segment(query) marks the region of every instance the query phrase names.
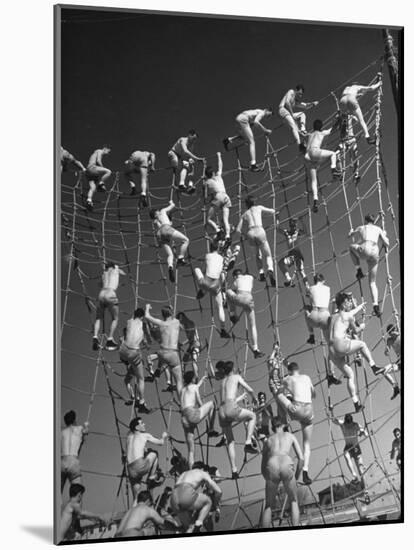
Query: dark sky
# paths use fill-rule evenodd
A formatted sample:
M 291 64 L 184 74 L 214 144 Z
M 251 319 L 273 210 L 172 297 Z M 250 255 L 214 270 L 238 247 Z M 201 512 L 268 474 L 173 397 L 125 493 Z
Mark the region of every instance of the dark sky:
M 383 52 L 381 29 L 172 16 L 63 9 L 62 14 L 62 145 L 85 163 L 94 148 L 109 142 L 113 150 L 106 163 L 115 172 L 134 149 L 154 150 L 159 168 L 167 165 L 167 153 L 172 144 L 190 128 L 196 128 L 200 135 L 197 151 L 207 157 L 220 150 L 222 137 L 233 133 L 233 118 L 243 109 L 277 105 L 285 91 L 299 82 L 306 86 L 305 100 L 325 99 L 308 119 L 328 117 L 336 107 L 328 92 L 340 89 L 361 71 L 360 82 L 365 85 L 374 78 L 380 63 L 371 65 Z M 65 327 L 62 366 L 62 383 L 87 393 L 62 390 L 62 409 L 76 408 L 80 421 L 86 416 L 95 373 L 95 359 L 90 347 L 90 321 L 77 276 L 72 274 L 66 321 L 79 328 Z M 91 417 L 91 431 L 110 435 L 91 434 L 82 452 L 83 469 L 116 474 L 121 470 L 119 448 L 115 434 L 114 418 L 101 369 L 99 370 Z M 155 315 L 174 289 L 160 281 L 159 267 L 154 265 L 155 253 L 147 212 L 140 217 L 143 236 L 140 257 L 139 288 L 140 302 L 153 301 Z M 278 311 L 272 293 L 272 309 L 278 320 L 293 319 L 280 325 L 280 336 L 285 356 L 298 348 L 307 338 L 303 314 L 295 316 L 302 304 L 297 290 L 280 290 Z M 398 218 L 398 175 L 397 120 L 387 73 L 383 101 L 383 145 L 391 200 Z M 101 263 L 83 213 L 79 209 L 78 226 L 80 261 L 88 294 L 95 300 Z M 87 507 L 108 514 L 123 507 L 122 500 L 115 501 L 116 478 L 85 474 Z M 348 225 L 343 196 L 330 185 L 326 189 L 330 222 L 337 220 L 332 233 L 337 253 L 346 252 Z M 200 197 L 184 198 L 182 216 L 193 243 L 190 248 L 193 258 L 202 258 L 204 250 Z M 122 229 L 132 232 L 124 236 L 135 281 L 137 249 L 136 202 L 121 198 Z M 117 202 L 114 194 L 110 199 L 105 231 L 108 256 L 121 264 L 126 262 L 119 235 Z M 272 345 L 267 296 L 259 282 L 254 283 L 260 346 L 268 354 Z M 315 476 L 332 452 L 326 421 L 315 426 L 311 474 Z M 317 263 L 333 257 L 323 209 L 312 218 Z M 389 401 L 390 387 L 381 381 L 369 400 L 368 419 L 392 412 L 400 403 Z M 354 226 L 361 222 L 361 211 L 379 211 L 377 192 L 367 196 L 359 208 L 357 194 L 353 185 L 348 188 Z M 162 170 L 151 178 L 152 204 L 167 203 L 171 174 Z M 179 309 L 194 309 L 194 285 L 188 269 L 180 279 L 177 303 Z M 252 360 L 249 352 L 247 378 L 257 391 L 267 390 L 266 364 Z M 271 187 L 266 181 L 267 175 L 246 175 L 246 184 L 268 206 L 272 206 Z M 307 202 L 303 177 L 287 191 L 293 212 L 306 213 Z M 132 311 L 135 303 L 129 282 L 120 287 L 121 328 Z M 71 214 L 74 176 L 63 175 L 62 210 Z M 207 298 L 202 313 L 192 313 L 204 340 L 210 335 L 210 316 Z M 234 357 L 234 350 L 214 334 L 211 360 Z M 390 447 L 392 428 L 399 422 L 398 413 L 377 435 L 384 456 Z M 237 174 L 233 171 L 224 180 L 233 201 L 232 223 L 237 223 Z M 342 280 L 347 285 L 353 281 L 354 270 L 347 254 L 337 260 Z M 104 198 L 97 197 L 92 223 L 99 243 Z M 224 475 L 229 475 L 229 466 L 224 449 L 210 453 L 210 462 L 217 464 Z M 313 354 L 309 352 L 299 357 L 303 370 L 318 382 Z M 360 184 L 359 195 L 363 197 L 376 180 L 375 165 L 370 166 Z M 364 337 L 371 346 L 380 339 L 380 324 L 372 318 Z M 281 163 L 290 162 L 289 169 L 301 168 L 291 145 L 278 156 Z M 165 428 L 159 411 L 148 417 L 147 425 L 156 436 Z M 340 289 L 333 263 L 322 267 L 333 293 Z M 399 285 L 399 252 L 395 247 L 389 257 L 394 284 Z M 273 133 L 272 144 L 279 148 L 291 140 L 285 127 Z M 325 418 L 322 390 L 319 385 L 315 407 L 317 421 Z M 245 494 L 263 485 L 261 476 L 240 483 Z M 183 436 L 178 414 L 172 411 L 170 429 L 180 440 Z M 312 271 L 310 242 L 306 240 L 302 246 L 308 273 Z M 288 216 L 279 187 L 275 198 L 283 220 Z M 345 383 L 333 390 L 335 403 L 347 397 Z M 128 423 L 130 411 L 118 400 L 117 408 L 120 418 Z M 147 401 L 156 408 L 158 399 L 153 387 L 147 385 Z M 362 163 L 370 160 L 374 152 L 361 141 Z M 116 353 L 105 356 L 118 373 L 123 373 Z M 385 291 L 384 263 L 377 276 L 381 298 Z M 235 170 L 235 158 L 229 154 L 223 156 L 225 170 Z M 385 220 L 392 245 L 396 243 L 389 210 Z M 244 348 L 241 340 L 236 340 L 237 359 L 243 366 Z M 374 353 L 378 364 L 386 363 L 381 342 Z M 223 482 L 225 498 L 234 496 L 234 483 Z M 111 375 L 111 383 L 123 394 L 121 376 Z M 391 318 L 390 298 L 385 299 L 384 319 Z M 363 446 L 367 464 L 371 461 L 372 453 L 367 441 Z M 373 95 L 361 100 L 365 111 L 373 105 Z M 245 469 L 249 473 L 258 473 L 258 458 Z M 348 411 L 349 399 L 335 409 L 339 415 Z M 67 263 L 63 262 L 62 287 L 66 287 Z M 249 269 L 255 269 L 251 251 L 247 249 Z M 258 140 L 259 161 L 263 156 L 263 140 Z M 320 348 L 315 355 L 323 371 L 323 360 Z M 280 123 L 276 116 L 268 125 L 277 128 Z M 121 179 L 118 189 L 126 193 L 128 188 Z M 242 339 L 244 331 L 242 323 L 235 332 Z M 321 182 L 328 181 L 326 168 L 321 174 Z M 235 436 L 241 442 L 243 433 L 239 427 Z M 315 485 L 317 490 L 327 485 L 322 480 Z M 369 299 L 367 282 L 363 282 L 365 296 Z M 338 474 L 338 465 L 332 465 L 332 475 Z M 309 230 L 309 221 L 305 215 L 302 223 Z M 273 250 L 273 229 L 268 232 Z M 394 294 L 399 308 L 399 287 Z M 181 216 L 177 212 L 175 224 L 181 224 Z M 69 248 L 64 244 L 61 254 L 66 255 Z M 205 353 L 201 358 L 202 371 L 206 360 Z M 160 466 L 166 467 L 164 451 Z M 169 399 L 162 393 L 163 404 Z M 242 459 L 239 447 L 238 464 Z

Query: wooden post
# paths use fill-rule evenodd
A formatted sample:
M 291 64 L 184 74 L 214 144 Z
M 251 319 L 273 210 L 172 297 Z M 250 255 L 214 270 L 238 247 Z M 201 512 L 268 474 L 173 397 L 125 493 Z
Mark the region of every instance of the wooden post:
M 385 45 L 385 58 L 388 66 L 391 84 L 397 113 L 399 113 L 399 82 L 398 61 L 394 51 L 393 42 L 393 38 L 387 29 L 383 29 L 383 34 Z

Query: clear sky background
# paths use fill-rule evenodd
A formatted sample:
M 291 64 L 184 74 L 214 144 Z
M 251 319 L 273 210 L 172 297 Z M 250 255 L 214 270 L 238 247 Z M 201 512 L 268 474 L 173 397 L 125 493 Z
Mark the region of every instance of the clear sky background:
M 221 148 L 221 138 L 234 132 L 233 119 L 242 109 L 276 105 L 287 89 L 302 81 L 306 89 L 305 100 L 322 99 L 380 56 L 383 48 L 381 29 L 194 18 L 73 11 L 64 10 L 62 30 L 62 144 L 85 164 L 91 151 L 104 143 L 112 143 L 112 152 L 106 162 L 115 172 L 134 149 L 154 150 L 159 167 L 167 166 L 167 152 L 176 139 L 193 126 L 201 133 L 197 151 L 208 157 Z M 62 412 L 74 407 L 81 422 L 86 415 L 95 374 L 95 359 L 91 349 L 91 322 L 82 296 L 70 293 L 66 321 L 77 328 L 66 327 L 63 336 L 62 375 Z M 119 445 L 115 435 L 114 417 L 103 374 L 99 369 L 91 419 L 91 433 L 81 453 L 84 470 L 117 474 L 121 471 Z M 272 309 L 278 320 L 282 350 L 286 356 L 299 348 L 308 338 L 302 313 L 295 316 L 303 304 L 297 289 L 280 289 L 278 312 L 275 308 L 274 291 L 270 290 Z M 156 256 L 147 211 L 140 216 L 144 244 L 140 250 L 141 268 L 139 282 L 140 305 L 150 300 L 157 316 L 168 297 L 158 265 L 152 263 Z M 383 145 L 391 198 L 398 221 L 397 120 L 387 74 L 385 74 L 383 113 Z M 118 479 L 85 473 L 86 507 L 107 514 L 124 506 L 121 500 L 115 501 Z M 372 394 L 372 402 L 367 401 L 369 420 L 398 410 L 392 420 L 376 434 L 384 457 L 391 447 L 392 429 L 399 424 L 398 401 L 389 402 L 391 388 L 382 380 Z M 88 295 L 96 299 L 101 266 L 82 212 L 78 224 L 80 260 Z M 183 218 L 192 242 L 190 246 L 194 266 L 201 265 L 204 249 L 200 196 L 183 198 Z M 310 475 L 316 475 L 332 452 L 327 422 L 317 423 L 325 417 L 321 385 L 315 403 L 316 419 Z M 349 226 L 342 193 L 334 194 L 335 185 L 330 184 L 323 193 L 336 195 L 328 202 L 329 221 L 338 220 L 332 229 L 337 254 L 346 251 Z M 268 354 L 272 346 L 268 298 L 262 283 L 254 284 L 260 347 Z M 125 263 L 119 232 L 117 203 L 114 196 L 110 203 L 105 228 L 109 258 L 121 264 Z M 312 217 L 317 264 L 332 257 L 332 252 L 323 209 Z M 190 268 L 182 269 L 178 287 L 178 309 L 198 309 Z M 211 361 L 233 357 L 243 367 L 244 349 L 242 340 L 236 340 L 237 356 L 231 343 L 225 344 L 214 334 Z M 171 173 L 161 170 L 151 179 L 152 203 L 160 206 L 168 202 Z M 267 371 L 264 361 L 254 361 L 249 351 L 246 377 L 256 391 L 267 390 Z M 246 184 L 267 206 L 271 206 L 271 188 L 264 175 L 246 174 Z M 303 175 L 288 191 L 289 200 L 298 197 L 291 205 L 293 213 L 305 213 L 307 202 Z M 135 307 L 130 283 L 126 281 L 119 291 L 122 328 Z M 124 230 L 136 231 L 136 201 L 121 197 L 120 204 Z M 190 313 L 199 326 L 203 342 L 209 334 L 210 314 L 206 297 L 201 312 Z M 344 285 L 352 283 L 355 269 L 346 254 L 337 260 Z M 317 383 L 318 377 L 312 351 L 297 357 L 302 369 Z M 237 221 L 237 173 L 226 175 L 225 182 L 234 203 L 232 220 Z M 210 463 L 217 465 L 224 476 L 230 471 L 224 448 L 210 453 Z M 371 319 L 364 337 L 371 346 L 377 344 L 381 334 L 378 319 Z M 63 176 L 62 209 L 71 212 L 69 188 L 76 182 L 74 176 Z M 326 99 L 308 118 L 326 118 L 336 109 L 332 99 Z M 99 243 L 104 197 L 96 196 L 96 212 L 91 216 Z M 333 263 L 321 268 L 334 294 L 340 287 Z M 165 427 L 158 411 L 146 418 L 148 429 L 157 436 Z M 134 281 L 137 234 L 125 235 Z M 389 258 L 394 286 L 399 284 L 399 254 L 395 248 Z M 362 197 L 375 181 L 375 166 L 369 169 L 360 184 L 359 193 Z M 276 148 L 291 141 L 287 128 L 278 129 L 271 138 Z M 239 483 L 244 495 L 264 485 L 260 476 Z M 180 440 L 183 436 L 178 412 L 171 412 L 170 431 Z M 363 212 L 379 212 L 376 192 L 362 203 Z M 308 274 L 312 271 L 310 242 L 306 238 L 302 245 Z M 116 353 L 104 355 L 118 374 L 124 372 Z M 343 400 L 347 395 L 344 383 L 332 390 L 333 402 Z M 117 413 L 124 423 L 129 422 L 130 410 L 118 400 Z M 361 74 L 361 84 L 367 84 L 376 74 L 378 63 Z M 291 146 L 280 153 L 280 163 L 294 159 L 297 151 Z M 157 408 L 157 396 L 153 386 L 147 385 L 147 402 Z M 224 498 L 234 497 L 234 481 L 223 482 Z M 282 192 L 275 195 L 282 220 L 287 218 Z M 236 167 L 233 154 L 224 154 L 224 168 L 230 171 Z M 384 262 L 377 277 L 381 297 L 385 291 Z M 386 363 L 381 342 L 373 353 L 379 365 Z M 374 153 L 361 139 L 360 148 L 364 162 Z M 248 474 L 259 473 L 258 457 L 243 470 Z M 113 374 L 110 382 L 123 395 L 122 378 Z M 388 212 L 386 222 L 391 245 L 395 245 L 395 236 Z M 353 408 L 349 399 L 334 410 L 339 415 Z M 368 441 L 362 444 L 366 464 L 373 459 Z M 71 290 L 81 292 L 76 273 L 72 273 Z M 352 213 L 353 226 L 361 222 L 359 206 Z M 66 283 L 67 262 L 62 263 L 62 288 Z M 244 337 L 243 322 L 235 328 L 236 337 Z M 273 249 L 272 219 L 268 220 L 268 235 Z M 374 96 L 367 96 L 362 103 L 366 109 L 372 105 Z M 384 320 L 391 316 L 390 301 L 386 300 Z M 255 274 L 255 265 L 249 249 L 248 267 Z M 352 204 L 356 197 L 352 184 L 347 191 Z M 315 351 L 319 368 L 323 371 L 322 353 Z M 159 394 L 168 411 L 169 394 Z M 327 486 L 327 481 L 315 482 L 315 491 Z M 259 159 L 263 158 L 263 140 L 258 141 Z M 278 241 L 277 259 L 286 247 Z M 293 161 L 286 170 L 300 167 L 300 161 Z M 202 372 L 206 361 L 205 353 L 199 358 Z M 236 429 L 237 441 L 242 441 L 242 428 Z M 321 183 L 328 181 L 328 170 L 323 171 Z M 332 465 L 331 475 L 339 473 L 338 464 Z M 161 465 L 164 469 L 166 454 L 161 450 Z M 127 193 L 127 185 L 120 181 L 120 190 Z M 268 125 L 280 126 L 276 116 Z M 181 215 L 177 212 L 174 223 L 181 224 Z M 309 220 L 304 215 L 303 224 L 309 231 Z M 394 293 L 399 310 L 399 287 Z M 370 302 L 366 280 L 363 292 Z M 210 394 L 210 386 L 204 385 L 203 394 Z M 334 437 L 339 438 L 341 433 L 334 427 Z M 240 447 L 237 462 L 241 465 L 242 455 Z M 173 286 L 167 283 L 168 292 L 173 293 Z M 64 243 L 62 256 L 69 251 Z

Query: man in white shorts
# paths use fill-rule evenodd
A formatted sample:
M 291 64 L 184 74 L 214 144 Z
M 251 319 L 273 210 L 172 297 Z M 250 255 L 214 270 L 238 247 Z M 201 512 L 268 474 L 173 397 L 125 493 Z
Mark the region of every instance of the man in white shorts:
M 296 143 L 299 147 L 300 152 L 304 153 L 305 151 L 303 144 L 301 142 L 301 137 L 303 138 L 306 134 L 306 114 L 302 112 L 318 105 L 318 101 L 307 103 L 302 101 L 303 96 L 305 89 L 302 84 L 298 84 L 295 89 L 289 89 L 283 97 L 279 104 L 279 108 L 278 113 L 284 124 L 288 126 L 291 130 Z
M 92 348 L 96 351 L 99 349 L 99 332 L 104 319 L 105 310 L 108 309 L 112 319 L 108 336 L 106 342 L 105 349 L 111 351 L 118 349 L 118 346 L 114 340 L 114 334 L 118 324 L 119 316 L 119 312 L 118 299 L 116 291 L 119 285 L 119 275 L 126 275 L 124 271 L 117 265 L 112 262 L 108 262 L 102 276 L 102 288 L 98 296 L 96 312 L 96 318 L 94 326 L 94 332 Z
M 185 183 L 187 175 L 193 175 L 193 166 L 194 162 L 204 162 L 203 158 L 196 156 L 193 152 L 195 143 L 199 136 L 195 130 L 191 129 L 186 137 L 180 137 L 169 151 L 168 156 L 170 164 L 174 171 L 174 185 L 177 186 L 177 180 L 178 182 L 178 189 L 182 191 L 187 190 L 187 192 L 191 194 L 195 191 L 195 187 L 192 181 L 189 182 L 187 189 Z
M 341 176 L 341 171 L 337 169 L 337 152 L 320 148 L 325 137 L 331 134 L 333 128 L 322 130 L 323 124 L 322 120 L 316 119 L 313 124 L 313 131 L 309 134 L 305 157 L 305 163 L 311 178 L 311 186 L 313 197 L 313 211 L 317 214 L 319 205 L 318 202 L 318 178 L 317 176 L 318 170 L 323 161 L 330 160 L 331 171 L 334 178 L 337 178 Z
M 254 307 L 254 303 L 252 293 L 254 277 L 249 274 L 243 274 L 240 269 L 235 269 L 233 272 L 233 283 L 232 288 L 228 289 L 226 294 L 229 306 L 230 316 L 230 320 L 234 325 L 238 319 L 236 312 L 236 308 L 238 305 L 247 316 L 252 344 L 253 354 L 255 358 L 262 358 L 265 354 L 258 349 L 258 340 Z
M 349 237 L 356 237 L 357 243 L 351 244 L 349 248 L 351 259 L 354 264 L 357 268 L 356 277 L 359 281 L 364 275 L 360 266 L 360 259 L 366 260 L 368 267 L 368 273 L 369 283 L 374 313 L 378 318 L 381 314 L 378 302 L 378 289 L 376 283 L 376 278 L 379 260 L 379 240 L 386 249 L 389 247 L 389 241 L 385 232 L 378 226 L 374 224 L 375 218 L 372 214 L 365 215 L 365 225 L 360 226 L 349 232 Z
M 287 367 L 288 375 L 283 379 L 281 388 L 277 396 L 277 400 L 288 413 L 291 419 L 299 422 L 302 430 L 304 455 L 303 480 L 303 484 L 311 484 L 312 481 L 308 474 L 311 451 L 311 441 L 313 429 L 313 418 L 314 418 L 312 401 L 316 395 L 314 387 L 309 376 L 300 373 L 298 364 L 294 362 L 290 362 Z
M 247 142 L 249 146 L 250 164 L 250 170 L 254 172 L 262 171 L 256 164 L 256 149 L 255 140 L 253 132 L 253 127 L 258 128 L 263 131 L 265 135 L 270 135 L 273 131 L 264 127 L 261 122 L 265 117 L 273 115 L 273 109 L 269 107 L 264 109 L 253 109 L 244 111 L 236 117 L 236 125 L 238 132 L 236 136 L 225 138 L 223 141 L 224 148 L 228 150 L 230 145 L 236 142 L 237 146 Z
M 67 479 L 72 484 L 82 482 L 80 462 L 78 456 L 85 437 L 88 433 L 90 423 L 86 422 L 82 426 L 76 425 L 76 415 L 75 411 L 71 410 L 64 415 L 64 421 L 66 426 L 61 433 L 61 491 L 62 493 Z
M 207 166 L 205 170 L 205 180 L 204 185 L 207 198 L 210 204 L 207 216 L 207 220 L 206 224 L 212 227 L 216 235 L 220 232 L 220 228 L 214 220 L 217 215 L 221 215 L 224 231 L 224 237 L 226 241 L 230 241 L 230 234 L 229 213 L 232 205 L 229 197 L 226 192 L 225 186 L 222 177 L 223 165 L 220 151 L 217 152 L 218 164 L 218 170 L 214 172 L 212 166 Z
M 266 483 L 265 488 L 265 504 L 263 513 L 261 526 L 264 528 L 271 528 L 272 520 L 272 508 L 276 503 L 276 498 L 280 482 L 282 482 L 289 502 L 291 507 L 291 521 L 293 526 L 299 526 L 300 513 L 298 504 L 297 487 L 297 479 L 299 478 L 303 465 L 303 455 L 299 444 L 296 438 L 292 433 L 284 431 L 284 424 L 280 418 L 276 418 L 274 424 L 275 433 L 269 437 L 263 445 L 261 471 Z M 297 457 L 298 461 L 295 473 L 295 466 L 290 454 L 292 447 Z
M 136 194 L 136 185 L 134 179 L 135 174 L 139 176 L 141 194 L 140 192 L 140 203 L 143 208 L 148 206 L 147 194 L 148 192 L 148 172 L 155 172 L 155 154 L 151 152 L 137 150 L 133 152 L 125 163 L 124 175 L 130 186 L 132 196 Z
M 235 241 L 242 232 L 243 224 L 247 224 L 247 232 L 246 236 L 248 241 L 251 246 L 255 247 L 256 251 L 256 263 L 259 273 L 259 280 L 263 282 L 266 280 L 265 269 L 269 278 L 271 286 L 276 287 L 276 282 L 274 276 L 273 260 L 270 248 L 265 231 L 263 227 L 262 214 L 265 213 L 274 215 L 276 211 L 272 208 L 268 208 L 260 205 L 255 205 L 255 199 L 249 195 L 245 200 L 245 204 L 247 209 L 241 217 L 236 228 L 235 235 Z
M 105 183 L 111 175 L 112 171 L 103 166 L 103 157 L 111 152 L 111 148 L 107 145 L 104 145 L 103 147 L 94 151 L 89 159 L 85 174 L 89 183 L 89 192 L 88 190 L 86 205 L 88 210 L 93 210 L 93 203 L 92 199 L 97 188 L 99 192 L 106 192 Z
M 169 206 L 159 209 L 154 208 L 150 210 L 149 214 L 157 230 L 156 234 L 158 242 L 162 247 L 167 256 L 167 262 L 170 282 L 175 283 L 174 264 L 174 254 L 172 248 L 173 244 L 178 247 L 177 263 L 177 267 L 186 265 L 185 255 L 189 244 L 189 239 L 182 233 L 173 227 L 169 214 L 175 207 L 174 201 L 169 201 Z

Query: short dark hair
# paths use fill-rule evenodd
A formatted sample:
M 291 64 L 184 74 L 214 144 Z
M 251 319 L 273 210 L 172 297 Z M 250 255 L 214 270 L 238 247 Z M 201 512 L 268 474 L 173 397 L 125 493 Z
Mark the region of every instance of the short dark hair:
M 207 166 L 205 170 L 205 174 L 207 178 L 209 178 L 213 177 L 214 173 L 214 171 L 212 167 L 211 166 Z
M 73 425 L 76 420 L 76 412 L 73 410 L 69 410 L 64 416 L 64 421 L 67 426 Z
M 241 274 L 242 272 L 242 270 L 238 268 L 236 269 L 234 269 L 232 273 L 233 277 L 235 277 Z
M 229 360 L 224 363 L 223 370 L 225 374 L 226 375 L 230 374 L 233 370 L 234 366 L 234 362 Z
M 364 219 L 366 223 L 374 223 L 375 219 L 375 216 L 371 214 L 366 214 L 368 215 L 365 215 Z
M 85 488 L 82 484 L 76 483 L 70 485 L 69 492 L 70 499 L 75 497 L 79 494 L 84 494 L 85 492 Z
M 347 293 L 343 292 L 340 292 L 336 294 L 335 301 L 337 308 L 340 309 L 344 303 L 349 297 Z
M 295 362 L 290 362 L 287 366 L 288 371 L 299 370 L 299 365 Z
M 116 264 L 112 261 L 107 261 L 105 265 L 105 269 L 114 268 L 115 268 Z
M 286 423 L 286 421 L 285 423 L 279 415 L 272 420 L 272 428 L 275 430 L 280 427 L 284 426 Z
M 297 90 L 295 91 L 300 91 L 305 92 L 305 88 L 303 84 L 299 83 L 300 84 L 297 84 L 295 88 Z
M 184 384 L 186 385 L 190 384 L 193 380 L 195 375 L 194 371 L 190 370 L 188 371 L 186 371 L 183 376 Z
M 400 432 L 401 434 L 401 429 L 399 428 L 395 428 L 393 431 L 393 435 L 396 436 L 396 432 Z
M 143 318 L 145 314 L 144 310 L 141 308 L 137 308 L 134 312 L 134 318 Z
M 318 273 L 314 275 L 314 284 L 316 284 L 318 282 L 324 282 L 325 280 L 325 278 L 322 273 Z
M 323 126 L 323 121 L 319 119 L 315 119 L 313 123 L 313 129 L 316 131 L 321 131 Z
M 246 203 L 247 208 L 249 208 L 255 204 L 255 200 L 253 196 L 252 195 L 248 195 L 245 200 L 245 205 Z
M 388 333 L 392 332 L 391 331 L 395 330 L 396 327 L 394 326 L 396 325 L 390 324 L 388 326 L 387 324 L 386 331 Z
M 166 305 L 161 309 L 161 313 L 164 319 L 165 319 L 173 315 L 173 311 L 171 307 L 172 306 Z
M 199 136 L 195 129 L 191 129 L 188 131 L 188 135 L 191 136 L 199 137 Z
M 258 394 L 258 397 L 259 399 L 262 395 L 266 400 L 266 394 L 262 391 L 261 390 Z
M 142 419 L 141 417 L 137 417 L 130 421 L 129 428 L 131 432 L 135 432 L 136 428 L 141 421 Z
M 344 415 L 344 421 L 347 423 L 351 423 L 353 420 L 352 414 L 348 413 Z
M 112 148 L 110 144 L 103 144 L 102 147 L 103 150 L 105 148 L 111 150 Z
M 148 501 L 152 502 L 153 501 L 152 496 L 150 492 L 146 490 L 139 492 L 137 499 L 137 502 L 144 502 Z
M 155 219 L 155 215 L 158 210 L 156 208 L 152 208 L 151 210 L 150 208 L 149 215 L 152 220 Z
M 274 110 L 272 106 L 267 106 L 269 107 L 266 107 L 267 112 L 268 110 L 273 116 Z
M 192 469 L 200 469 L 206 471 L 208 471 L 208 466 L 201 461 L 197 461 L 193 463 Z
M 220 360 L 216 363 L 216 365 L 215 369 L 218 371 L 222 371 L 224 367 L 224 361 Z

